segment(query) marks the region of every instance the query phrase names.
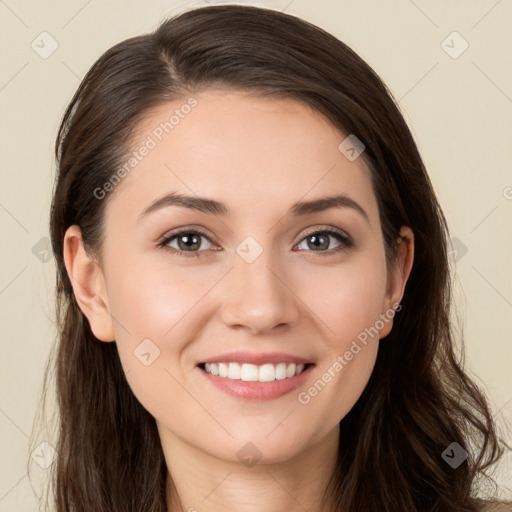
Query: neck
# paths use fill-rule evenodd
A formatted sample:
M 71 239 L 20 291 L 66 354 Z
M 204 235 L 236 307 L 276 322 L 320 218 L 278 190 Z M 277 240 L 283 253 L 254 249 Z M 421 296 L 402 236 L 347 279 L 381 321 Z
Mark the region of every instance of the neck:
M 335 469 L 339 438 L 339 427 L 337 426 L 317 444 L 308 448 L 290 459 L 277 463 L 256 464 L 249 466 L 242 463 L 223 460 L 200 451 L 171 435 L 161 438 L 168 468 L 167 487 L 167 512 L 224 512 L 228 511 L 245 512 L 303 512 L 308 509 L 318 511 L 327 489 L 327 485 Z M 324 512 L 334 512 L 334 508 L 330 503 Z

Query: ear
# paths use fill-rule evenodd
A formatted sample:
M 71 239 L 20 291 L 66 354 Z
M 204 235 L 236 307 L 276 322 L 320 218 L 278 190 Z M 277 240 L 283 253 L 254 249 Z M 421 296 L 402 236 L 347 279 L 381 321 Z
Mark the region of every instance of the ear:
M 398 248 L 399 254 L 395 265 L 388 274 L 387 290 L 383 302 L 382 314 L 386 314 L 387 321 L 383 322 L 385 326 L 380 331 L 379 337 L 384 338 L 390 333 L 393 323 L 392 319 L 394 315 L 390 317 L 390 310 L 395 310 L 403 296 L 406 284 L 412 268 L 414 257 L 414 233 L 408 226 L 402 226 L 398 240 L 399 247 Z
M 63 253 L 65 266 L 73 289 L 76 300 L 80 308 L 89 321 L 92 332 L 98 340 L 106 342 L 115 341 L 112 318 L 109 312 L 109 307 L 105 281 L 103 272 L 96 260 L 91 258 L 84 248 L 80 227 L 72 224 L 66 231 L 63 244 Z

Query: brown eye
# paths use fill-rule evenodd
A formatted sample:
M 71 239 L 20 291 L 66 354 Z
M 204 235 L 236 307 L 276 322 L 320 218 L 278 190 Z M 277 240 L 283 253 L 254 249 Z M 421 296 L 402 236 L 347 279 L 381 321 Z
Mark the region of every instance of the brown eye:
M 346 235 L 340 232 L 330 229 L 326 230 L 321 230 L 310 233 L 299 243 L 299 250 L 308 250 L 315 252 L 331 254 L 336 252 L 353 246 L 352 240 Z M 333 248 L 329 248 L 331 242 L 331 238 L 334 238 L 338 240 L 339 244 Z M 304 243 L 305 240 L 307 246 L 300 248 L 300 245 Z
M 171 234 L 159 243 L 159 247 L 161 247 L 172 252 L 179 252 L 179 255 L 190 256 L 199 256 L 199 253 L 207 249 L 211 248 L 212 242 L 206 234 L 196 230 L 184 230 Z M 207 243 L 203 243 L 205 239 Z M 174 246 L 170 244 L 175 244 Z

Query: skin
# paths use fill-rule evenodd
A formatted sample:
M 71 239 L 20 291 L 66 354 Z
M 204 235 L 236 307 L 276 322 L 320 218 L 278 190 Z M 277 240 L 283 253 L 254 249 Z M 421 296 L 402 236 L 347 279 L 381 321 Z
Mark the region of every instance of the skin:
M 64 242 L 66 267 L 78 302 L 98 340 L 116 343 L 128 382 L 139 401 L 156 419 L 166 460 L 184 510 L 290 512 L 316 509 L 334 468 L 340 421 L 358 400 L 373 370 L 379 344 L 392 328 L 392 319 L 354 356 L 308 404 L 299 403 L 298 394 L 312 386 L 351 345 L 357 336 L 400 302 L 413 263 L 414 235 L 408 227 L 401 228 L 400 259 L 392 269 L 387 268 L 377 203 L 370 180 L 370 172 L 362 158 L 350 161 L 337 148 L 346 137 L 315 111 L 297 101 L 255 98 L 243 92 L 212 90 L 194 95 L 199 104 L 122 180 L 108 199 L 101 265 L 84 251 L 78 226 L 69 227 Z M 232 397 L 212 386 L 195 365 L 208 357 L 239 349 L 260 352 L 283 351 L 306 358 L 316 364 L 305 385 L 276 400 L 253 401 Z M 218 216 L 175 206 L 160 209 L 138 221 L 137 217 L 152 201 L 171 191 L 211 198 L 226 203 L 234 215 Z M 205 228 L 212 242 L 202 238 L 199 257 L 185 257 L 157 247 L 158 240 L 175 228 Z M 336 208 L 298 218 L 286 214 L 293 203 L 335 193 L 346 193 L 368 213 L 369 222 L 353 208 Z M 137 149 L 156 126 L 185 102 L 174 102 L 156 108 L 139 126 L 132 146 Z M 315 251 L 309 232 L 331 227 L 341 229 L 353 238 L 355 246 L 333 253 L 342 242 L 330 235 L 328 244 Z M 236 247 L 250 234 L 264 251 L 251 264 L 238 255 Z M 148 337 L 161 353 L 149 366 L 142 364 L 132 351 Z M 261 452 L 257 465 L 244 465 L 236 453 L 249 442 Z M 168 245 L 179 248 L 177 237 Z

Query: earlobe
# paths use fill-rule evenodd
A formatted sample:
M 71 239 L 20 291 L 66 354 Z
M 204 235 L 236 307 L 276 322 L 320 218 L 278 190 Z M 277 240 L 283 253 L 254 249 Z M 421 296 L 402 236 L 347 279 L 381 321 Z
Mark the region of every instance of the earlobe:
M 80 308 L 89 321 L 92 332 L 97 339 L 107 342 L 115 341 L 112 319 L 109 310 L 108 298 L 106 290 L 106 284 L 103 272 L 96 260 L 92 259 L 84 248 L 80 227 L 72 224 L 66 231 L 63 244 L 63 253 L 65 266 L 73 289 L 76 300 Z
M 407 226 L 402 226 L 400 233 L 400 237 L 398 240 L 399 247 L 398 248 L 399 254 L 395 266 L 390 274 L 388 281 L 387 293 L 383 302 L 383 312 L 387 317 L 391 316 L 391 320 L 385 323 L 384 327 L 380 332 L 380 338 L 386 337 L 392 329 L 393 322 L 390 310 L 395 310 L 402 299 L 409 276 L 411 272 L 414 259 L 414 232 Z

